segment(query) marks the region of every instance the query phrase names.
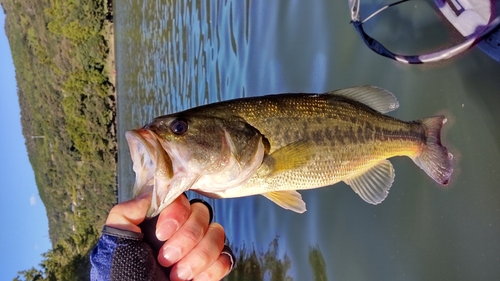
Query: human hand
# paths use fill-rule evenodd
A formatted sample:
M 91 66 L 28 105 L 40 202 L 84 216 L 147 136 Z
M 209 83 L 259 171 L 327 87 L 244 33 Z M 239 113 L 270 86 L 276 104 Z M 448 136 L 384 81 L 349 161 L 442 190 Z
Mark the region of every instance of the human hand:
M 159 263 L 165 267 L 171 267 L 170 276 L 171 281 L 188 280 L 219 280 L 229 273 L 233 262 L 230 254 L 223 252 L 225 236 L 223 227 L 217 223 L 210 223 L 210 212 L 205 204 L 198 202 L 191 204 L 185 196 L 181 195 L 171 204 L 164 209 L 157 218 L 155 226 L 155 235 L 158 240 L 159 244 L 155 252 L 154 243 L 150 243 Z M 151 194 L 149 193 L 135 199 L 116 205 L 110 212 L 105 225 L 139 233 L 148 231 L 144 224 L 154 222 L 154 220 L 145 220 L 146 213 L 151 203 Z

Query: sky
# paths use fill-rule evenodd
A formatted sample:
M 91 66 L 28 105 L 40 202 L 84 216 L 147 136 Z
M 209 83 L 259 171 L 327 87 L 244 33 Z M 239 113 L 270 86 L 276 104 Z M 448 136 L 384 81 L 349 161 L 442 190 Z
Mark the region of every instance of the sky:
M 16 276 L 18 271 L 29 269 L 33 266 L 38 268 L 42 258 L 41 254 L 48 251 L 51 247 L 48 232 L 48 222 L 45 208 L 39 196 L 34 177 L 34 173 L 30 164 L 21 127 L 20 114 L 15 77 L 15 72 L 9 45 L 4 29 L 5 15 L 0 9 L 0 133 L 0 224 L 3 228 L 0 232 L 0 280 L 11 280 Z

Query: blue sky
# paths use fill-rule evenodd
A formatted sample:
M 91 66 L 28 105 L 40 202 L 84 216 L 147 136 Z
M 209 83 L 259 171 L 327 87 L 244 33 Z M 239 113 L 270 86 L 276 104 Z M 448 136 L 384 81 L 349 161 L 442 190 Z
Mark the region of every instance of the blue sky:
M 29 162 L 24 138 L 21 131 L 20 112 L 17 95 L 17 88 L 15 78 L 15 72 L 9 45 L 4 29 L 5 15 L 0 11 L 0 133 L 0 176 L 1 180 L 0 195 L 0 224 L 3 228 L 0 232 L 0 280 L 12 280 L 16 275 L 18 271 L 28 269 L 39 264 L 42 259 L 41 254 L 47 251 L 51 247 L 48 235 L 48 223 L 45 208 L 38 194 L 33 171 Z

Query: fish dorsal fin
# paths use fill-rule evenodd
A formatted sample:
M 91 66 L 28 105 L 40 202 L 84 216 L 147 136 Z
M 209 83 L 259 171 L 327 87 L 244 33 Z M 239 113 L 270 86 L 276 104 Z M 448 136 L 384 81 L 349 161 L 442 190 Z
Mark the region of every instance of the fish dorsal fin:
M 356 101 L 364 104 L 377 111 L 381 113 L 386 113 L 394 110 L 398 108 L 399 104 L 395 96 L 390 92 L 384 89 L 375 86 L 367 85 L 363 85 L 365 86 L 360 86 L 342 89 L 330 92 L 328 94 L 332 94 L 345 97 Z
M 372 167 L 365 172 L 361 174 L 344 181 L 347 184 L 366 202 L 375 205 L 381 203 L 385 199 L 394 180 L 394 176 L 395 176 L 393 167 L 389 160 L 383 160 Z
M 306 211 L 305 203 L 302 199 L 301 194 L 294 190 L 288 191 L 276 191 L 264 193 L 262 195 L 281 207 L 285 209 L 291 210 L 298 213 L 302 213 Z
M 292 143 L 280 148 L 269 155 L 265 158 L 261 167 L 263 172 L 267 174 L 274 174 L 294 169 L 305 165 L 311 160 L 315 150 L 314 146 L 311 142 L 302 140 Z

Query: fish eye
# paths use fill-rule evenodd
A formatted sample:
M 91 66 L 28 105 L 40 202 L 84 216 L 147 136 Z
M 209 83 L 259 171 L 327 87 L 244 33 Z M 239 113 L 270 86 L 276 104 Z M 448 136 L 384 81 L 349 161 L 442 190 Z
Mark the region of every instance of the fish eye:
M 180 119 L 175 119 L 170 125 L 170 129 L 173 133 L 177 135 L 181 135 L 187 132 L 188 128 L 188 124 L 186 120 Z

